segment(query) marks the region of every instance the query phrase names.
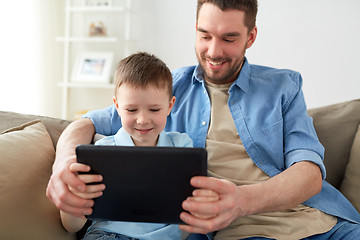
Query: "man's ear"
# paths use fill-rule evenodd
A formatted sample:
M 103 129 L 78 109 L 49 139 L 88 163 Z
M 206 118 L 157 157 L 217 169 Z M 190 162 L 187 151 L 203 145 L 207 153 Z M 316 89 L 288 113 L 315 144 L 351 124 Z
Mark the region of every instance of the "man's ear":
M 249 32 L 247 42 L 246 48 L 250 48 L 252 46 L 256 39 L 257 35 L 257 28 L 255 25 L 252 30 Z
M 168 114 L 166 115 L 169 115 L 174 105 L 176 98 L 177 97 L 173 96 L 170 101 L 169 103 Z

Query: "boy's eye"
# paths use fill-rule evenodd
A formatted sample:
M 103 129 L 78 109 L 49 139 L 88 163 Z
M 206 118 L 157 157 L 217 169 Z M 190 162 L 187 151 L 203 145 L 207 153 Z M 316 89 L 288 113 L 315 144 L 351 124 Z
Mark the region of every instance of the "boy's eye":
M 160 111 L 160 109 L 150 109 L 151 112 L 155 112 Z
M 125 109 L 129 112 L 136 112 L 138 110 L 136 109 Z

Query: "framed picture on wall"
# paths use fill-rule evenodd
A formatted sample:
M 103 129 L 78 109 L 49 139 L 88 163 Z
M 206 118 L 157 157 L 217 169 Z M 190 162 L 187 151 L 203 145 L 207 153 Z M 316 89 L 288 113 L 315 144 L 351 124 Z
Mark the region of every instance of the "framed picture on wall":
M 110 83 L 110 72 L 113 61 L 114 53 L 112 52 L 86 52 L 78 54 L 78 55 L 75 61 L 75 64 L 73 69 L 71 81 L 75 82 L 93 82 L 106 83 Z

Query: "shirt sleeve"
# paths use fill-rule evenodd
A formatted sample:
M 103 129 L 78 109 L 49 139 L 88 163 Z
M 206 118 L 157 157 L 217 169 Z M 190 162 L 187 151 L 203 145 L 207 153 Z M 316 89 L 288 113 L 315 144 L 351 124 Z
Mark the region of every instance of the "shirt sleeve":
M 292 95 L 283 108 L 284 134 L 284 145 L 285 163 L 286 167 L 290 167 L 294 163 L 302 161 L 310 161 L 318 165 L 322 173 L 323 180 L 326 176 L 326 170 L 323 162 L 324 154 L 324 149 L 317 136 L 313 123 L 312 118 L 308 115 L 304 98 L 301 88 L 302 84 L 302 79 L 300 74 L 294 74 L 292 77 L 295 88 Z
M 121 127 L 121 120 L 118 114 L 114 105 L 111 106 L 100 110 L 94 110 L 89 112 L 82 116 L 82 118 L 89 118 L 92 122 L 95 128 L 96 133 L 97 133 L 108 136 L 116 134 L 116 133 Z

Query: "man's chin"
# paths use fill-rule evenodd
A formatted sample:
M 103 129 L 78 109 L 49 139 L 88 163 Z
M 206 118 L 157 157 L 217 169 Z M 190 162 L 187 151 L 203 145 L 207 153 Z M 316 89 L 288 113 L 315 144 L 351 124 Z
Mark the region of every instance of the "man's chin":
M 219 74 L 208 74 L 206 71 L 204 75 L 206 81 L 207 80 L 212 83 L 216 83 L 220 84 L 227 81 L 226 80 L 223 76 L 222 76 Z

